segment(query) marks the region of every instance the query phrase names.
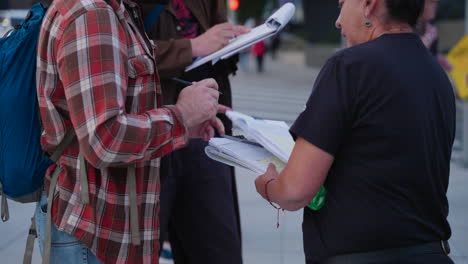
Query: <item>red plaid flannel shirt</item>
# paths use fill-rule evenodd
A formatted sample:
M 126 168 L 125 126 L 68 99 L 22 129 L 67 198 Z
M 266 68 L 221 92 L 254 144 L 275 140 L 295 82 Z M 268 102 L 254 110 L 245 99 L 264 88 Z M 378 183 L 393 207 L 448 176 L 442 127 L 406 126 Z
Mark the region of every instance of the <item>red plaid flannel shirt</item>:
M 173 106 L 160 107 L 161 92 L 154 59 L 154 47 L 145 35 L 140 33 L 141 19 L 134 19 L 139 13 L 134 3 L 120 0 L 90 0 L 57 0 L 50 6 L 43 23 L 38 47 L 37 78 L 40 110 L 44 128 L 42 144 L 45 151 L 52 153 L 70 128 L 75 129 L 77 138 L 65 151 L 59 161 L 62 167 L 53 166 L 47 171 L 46 184 L 48 188 L 51 174 L 56 168 L 61 170 L 55 193 L 52 211 L 53 221 L 59 230 L 72 235 L 81 241 L 104 263 L 158 263 L 159 214 L 159 157 L 184 146 L 187 141 L 187 132 L 178 110 Z M 137 197 L 140 233 L 143 241 L 140 246 L 134 246 L 131 242 L 128 188 L 126 181 L 127 168 L 129 164 L 136 164 Z M 88 162 L 87 168 L 90 203 L 85 206 L 80 202 L 79 163 L 77 157 L 80 149 Z

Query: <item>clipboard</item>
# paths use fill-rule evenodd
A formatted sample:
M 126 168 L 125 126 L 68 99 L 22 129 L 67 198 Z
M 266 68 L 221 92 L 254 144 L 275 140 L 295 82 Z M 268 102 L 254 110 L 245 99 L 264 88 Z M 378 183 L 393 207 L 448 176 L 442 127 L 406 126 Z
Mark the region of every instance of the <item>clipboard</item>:
M 296 8 L 294 4 L 290 3 L 286 3 L 266 20 L 265 23 L 252 29 L 251 32 L 244 34 L 233 39 L 230 43 L 220 50 L 213 53 L 207 56 L 199 58 L 186 68 L 184 72 L 187 72 L 211 61 L 212 65 L 221 60 L 227 59 L 247 48 L 261 41 L 271 37 L 279 33 L 289 22 L 295 13 Z

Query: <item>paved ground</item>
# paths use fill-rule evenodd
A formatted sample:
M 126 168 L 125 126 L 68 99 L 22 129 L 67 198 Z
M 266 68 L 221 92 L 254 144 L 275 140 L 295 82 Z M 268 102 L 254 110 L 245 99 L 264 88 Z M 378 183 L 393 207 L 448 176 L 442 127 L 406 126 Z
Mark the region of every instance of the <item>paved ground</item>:
M 311 90 L 312 84 L 317 74 L 317 70 L 304 68 L 301 64 L 302 58 L 297 54 L 288 54 L 280 57 L 281 61 L 273 63 L 268 58 L 265 73 L 261 75 L 251 72 L 240 72 L 233 80 L 234 106 L 236 110 L 259 117 L 281 120 L 291 123 L 302 110 Z M 255 188 L 253 183 L 256 175 L 244 170 L 238 170 L 238 187 L 240 200 L 243 234 L 244 264 L 304 264 L 301 228 L 302 212 L 288 213 L 280 217 L 280 228 L 276 230 L 276 211 L 256 194 Z M 451 244 L 453 251 L 453 257 L 457 264 L 468 264 L 468 190 L 468 170 L 458 167 L 454 164 L 448 193 L 450 205 L 450 214 L 449 219 L 453 229 Z M 11 204 L 10 211 L 12 218 L 8 223 L 0 223 L 0 264 L 12 264 L 21 263 L 30 218 L 33 212 L 34 205 Z M 37 246 L 33 263 L 40 263 Z

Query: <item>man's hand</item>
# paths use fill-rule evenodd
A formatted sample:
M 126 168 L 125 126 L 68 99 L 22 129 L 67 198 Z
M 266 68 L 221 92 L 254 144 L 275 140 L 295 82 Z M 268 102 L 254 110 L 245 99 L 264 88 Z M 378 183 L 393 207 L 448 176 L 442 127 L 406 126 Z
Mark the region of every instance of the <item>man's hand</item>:
M 186 126 L 190 129 L 197 126 L 210 119 L 214 118 L 218 111 L 218 102 L 219 96 L 218 85 L 214 79 L 205 79 L 190 86 L 183 89 L 179 95 L 176 106 L 180 111 Z
M 223 124 L 219 118 L 215 117 L 215 118 L 210 119 L 199 125 L 189 129 L 189 137 L 192 138 L 201 138 L 206 141 L 207 141 L 214 137 L 215 131 L 216 129 L 220 135 L 224 135 L 225 133 L 225 128 Z M 223 113 L 223 115 L 227 111 L 232 109 L 226 106 L 222 105 L 218 105 L 218 113 Z
M 190 138 L 201 138 L 206 141 L 207 141 L 214 137 L 215 133 L 215 130 L 217 130 L 219 134 L 223 135 L 224 133 L 225 135 L 225 129 L 223 124 L 219 118 L 215 117 L 215 118 L 210 119 L 199 125 L 189 129 L 189 134 Z
M 215 25 L 206 32 L 198 37 L 191 40 L 192 52 L 192 57 L 206 56 L 219 50 L 228 44 L 230 40 L 237 36 L 250 32 L 249 28 L 242 26 L 238 26 L 227 22 L 222 24 Z

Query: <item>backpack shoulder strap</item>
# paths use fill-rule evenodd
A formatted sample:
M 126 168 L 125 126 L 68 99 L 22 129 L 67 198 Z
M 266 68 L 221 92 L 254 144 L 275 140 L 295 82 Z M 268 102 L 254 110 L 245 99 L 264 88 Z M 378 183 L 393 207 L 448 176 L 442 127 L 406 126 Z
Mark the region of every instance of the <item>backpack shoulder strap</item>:
M 0 213 L 2 222 L 5 222 L 9 220 L 9 211 L 8 204 L 6 196 L 3 192 L 2 189 L 3 187 L 1 181 L 0 184 L 0 194 L 1 198 L 0 205 L 0 209 L 1 213 Z
M 149 15 L 145 18 L 144 23 L 144 25 L 146 32 L 149 32 L 151 29 L 153 25 L 157 20 L 164 9 L 165 7 L 165 5 L 156 5 L 152 10 Z
M 55 163 L 57 162 L 59 158 L 63 153 L 66 147 L 71 144 L 75 136 L 75 132 L 73 128 L 69 130 L 68 130 L 65 135 L 63 140 L 61 141 L 56 150 L 49 158 Z
M 31 224 L 26 244 L 25 252 L 23 258 L 23 264 L 30 264 L 32 263 L 32 259 L 34 247 L 34 242 L 37 237 L 37 232 L 36 223 L 35 212 L 33 216 L 31 219 Z

